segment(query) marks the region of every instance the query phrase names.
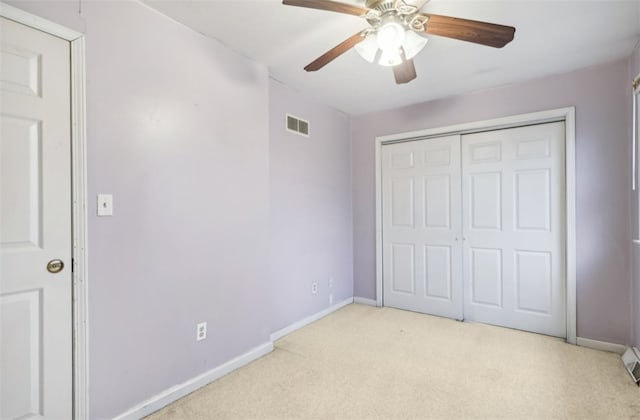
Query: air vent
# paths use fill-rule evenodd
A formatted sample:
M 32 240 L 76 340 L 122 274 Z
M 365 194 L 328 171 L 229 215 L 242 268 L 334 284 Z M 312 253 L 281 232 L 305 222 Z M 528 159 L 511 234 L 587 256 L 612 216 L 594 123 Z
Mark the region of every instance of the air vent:
M 286 127 L 288 131 L 307 137 L 309 137 L 310 133 L 310 126 L 308 121 L 299 118 L 286 113 Z
M 640 385 L 640 351 L 636 348 L 630 348 L 623 354 L 622 359 L 624 364 L 632 378 L 636 384 Z

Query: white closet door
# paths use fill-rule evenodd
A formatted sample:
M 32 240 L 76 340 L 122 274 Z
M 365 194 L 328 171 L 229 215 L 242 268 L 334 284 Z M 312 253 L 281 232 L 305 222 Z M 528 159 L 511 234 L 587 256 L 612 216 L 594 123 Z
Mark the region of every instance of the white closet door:
M 462 136 L 462 160 L 464 255 L 464 319 L 562 337 L 566 337 L 564 257 L 564 207 L 565 203 L 564 178 L 564 122 L 559 122 Z
M 425 313 L 461 319 L 463 300 L 462 295 L 460 229 L 461 219 L 460 206 L 460 135 L 382 146 L 383 242 L 383 285 L 384 305 Z

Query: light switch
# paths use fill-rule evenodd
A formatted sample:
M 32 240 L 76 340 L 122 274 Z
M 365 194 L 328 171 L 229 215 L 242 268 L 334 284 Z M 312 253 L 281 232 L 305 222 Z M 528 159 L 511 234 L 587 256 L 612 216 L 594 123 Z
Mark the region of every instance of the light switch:
M 98 194 L 97 199 L 97 216 L 113 216 L 113 198 L 111 194 Z

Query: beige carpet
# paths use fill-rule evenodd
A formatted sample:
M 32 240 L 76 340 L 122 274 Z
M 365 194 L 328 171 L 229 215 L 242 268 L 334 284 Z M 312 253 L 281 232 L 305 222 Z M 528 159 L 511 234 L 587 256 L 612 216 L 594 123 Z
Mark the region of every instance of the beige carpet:
M 475 419 L 640 419 L 640 388 L 633 384 L 618 355 L 570 345 L 550 337 L 479 324 L 465 323 L 398 310 L 357 305 L 350 305 L 278 341 L 274 352 L 189 395 L 149 417 L 154 420 L 170 419 Z

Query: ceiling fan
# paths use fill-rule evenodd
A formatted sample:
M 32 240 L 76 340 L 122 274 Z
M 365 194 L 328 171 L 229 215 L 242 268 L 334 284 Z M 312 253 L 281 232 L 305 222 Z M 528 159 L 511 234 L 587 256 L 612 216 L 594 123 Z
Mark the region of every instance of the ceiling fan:
M 305 67 L 305 71 L 317 71 L 353 47 L 367 61 L 393 67 L 396 83 L 400 84 L 407 83 L 416 78 L 416 73 L 413 58 L 427 44 L 426 34 L 446 37 L 493 47 L 501 48 L 514 39 L 515 27 L 484 22 L 420 12 L 421 7 L 406 3 L 404 0 L 366 0 L 365 7 L 328 0 L 283 0 L 284 5 L 303 7 L 354 15 L 366 19 L 371 26 L 347 39 L 316 59 Z

